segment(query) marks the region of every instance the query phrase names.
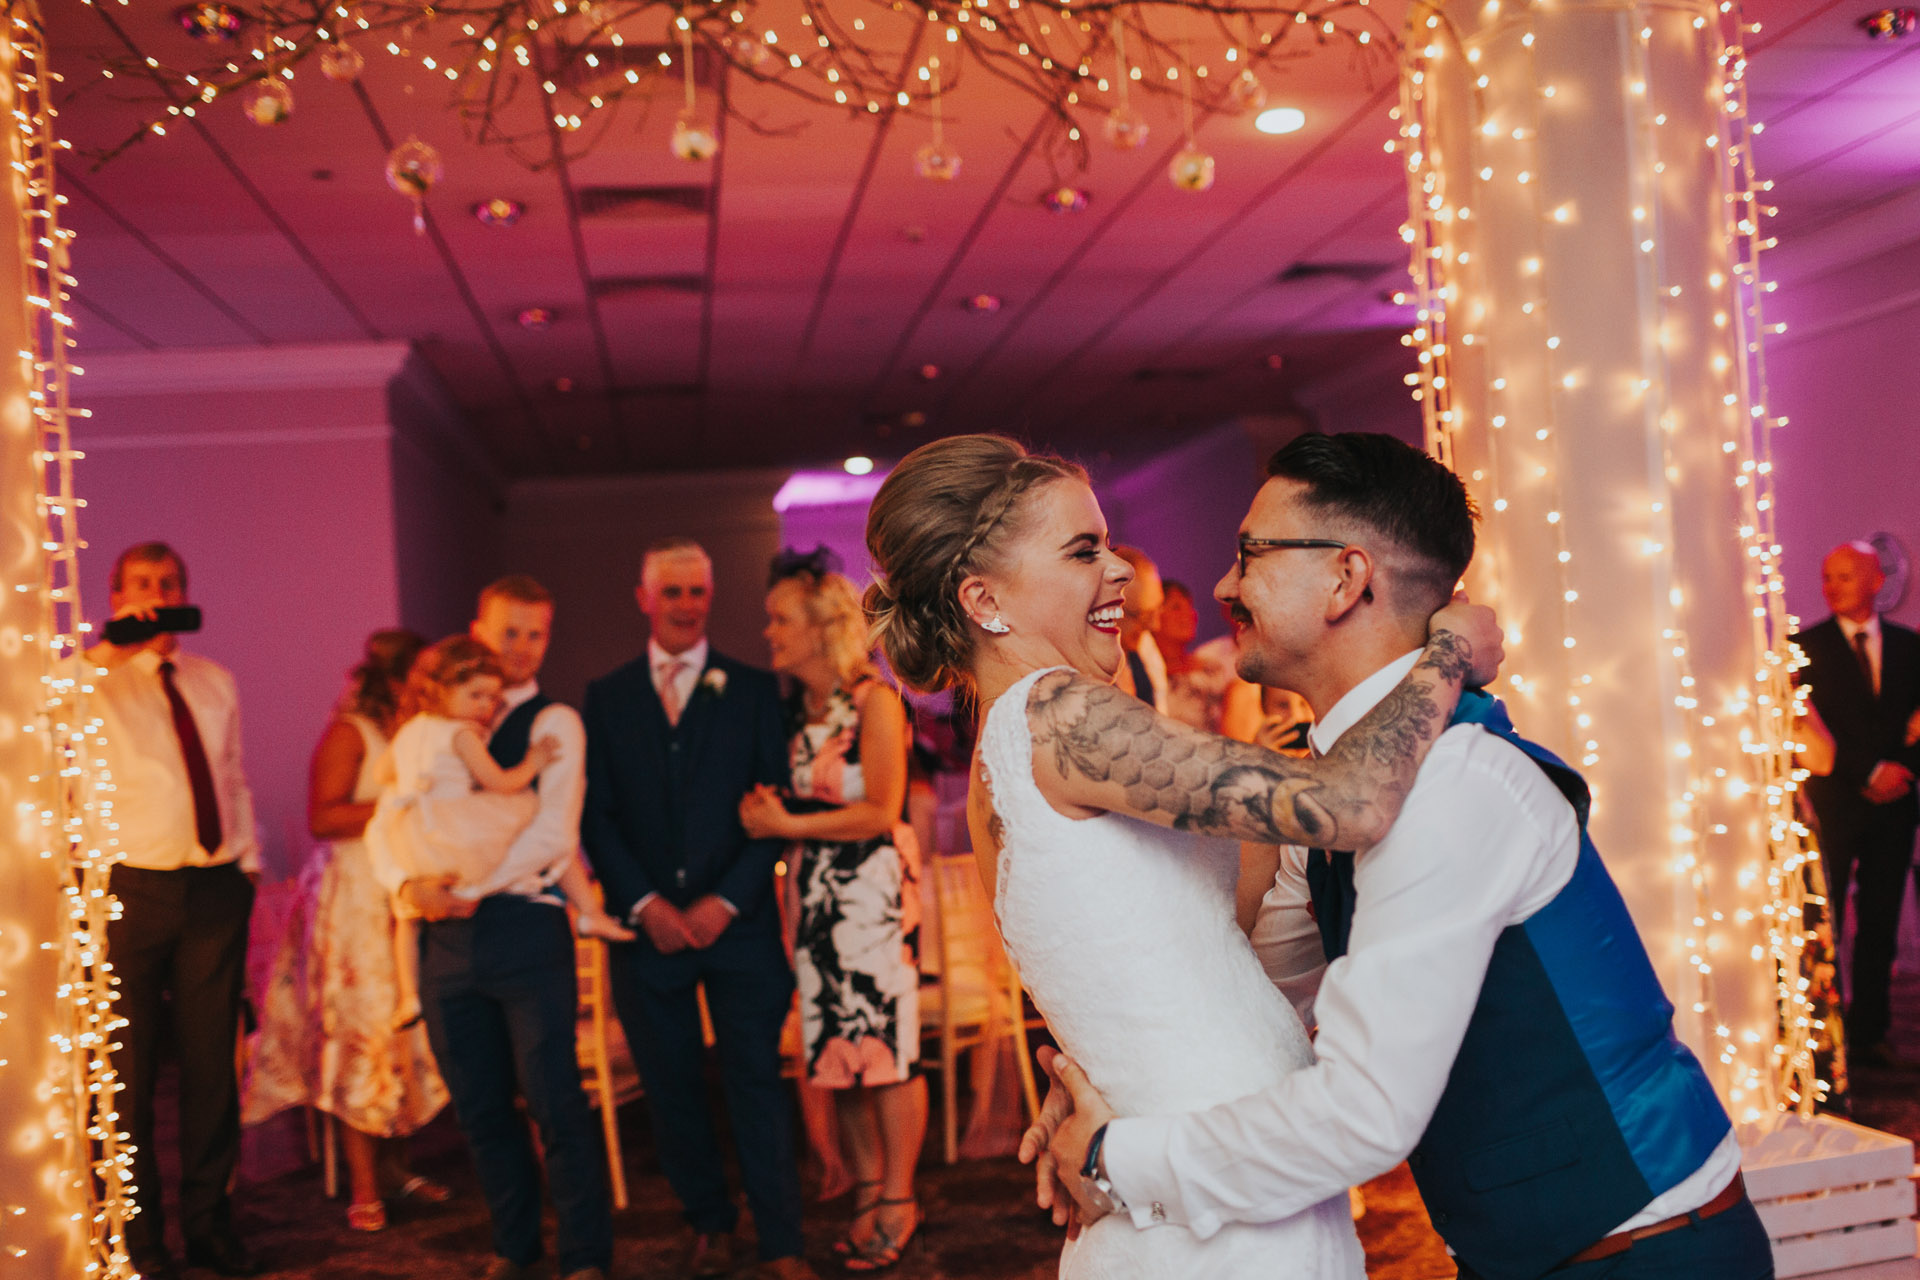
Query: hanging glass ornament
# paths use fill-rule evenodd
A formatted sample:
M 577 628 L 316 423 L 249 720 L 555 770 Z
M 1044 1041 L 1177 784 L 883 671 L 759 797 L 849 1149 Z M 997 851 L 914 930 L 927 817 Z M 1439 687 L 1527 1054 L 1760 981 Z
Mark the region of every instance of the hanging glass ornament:
M 689 113 L 683 113 L 676 121 L 670 144 L 672 152 L 680 160 L 692 162 L 711 160 L 718 152 L 718 139 L 712 128 Z
M 930 104 L 932 141 L 918 149 L 914 157 L 915 172 L 921 177 L 942 182 L 952 181 L 960 172 L 962 161 L 958 151 L 944 140 L 940 64 L 939 57 L 930 57 L 926 70 L 931 87 Z
M 1267 92 L 1264 86 L 1251 68 L 1241 70 L 1231 86 L 1231 95 L 1237 107 L 1243 111 L 1256 112 L 1264 106 L 1267 100 Z
M 680 160 L 692 162 L 710 160 L 718 153 L 719 143 L 716 129 L 700 120 L 698 115 L 694 74 L 693 41 L 691 26 L 685 16 L 676 19 L 681 36 L 683 77 L 683 108 L 676 121 L 670 143 L 671 152 Z
M 324 75 L 337 82 L 352 82 L 358 78 L 365 66 L 365 58 L 343 39 L 328 45 L 319 55 L 319 65 Z
M 1168 174 L 1173 185 L 1185 191 L 1199 192 L 1207 190 L 1213 185 L 1215 174 L 1215 159 L 1210 155 L 1190 144 L 1177 154 L 1169 165 Z
M 277 73 L 272 73 L 251 86 L 243 95 L 242 109 L 255 124 L 266 127 L 284 124 L 293 114 L 294 100 L 291 88 Z
M 1150 130 L 1145 121 L 1128 106 L 1122 105 L 1114 108 L 1109 114 L 1105 123 L 1105 133 L 1110 143 L 1118 149 L 1125 151 L 1138 150 L 1146 144 Z
M 417 234 L 425 235 L 424 199 L 444 173 L 441 159 L 436 149 L 415 137 L 410 137 L 394 148 L 388 158 L 385 171 L 387 180 L 391 188 L 411 201 L 415 210 L 414 225 Z
M 1078 213 L 1086 208 L 1090 199 L 1090 193 L 1084 189 L 1070 185 L 1062 185 L 1043 192 L 1039 202 L 1048 210 L 1056 214 Z
M 246 24 L 246 19 L 234 5 L 205 1 L 182 5 L 174 11 L 175 18 L 187 35 L 206 43 L 227 43 L 235 39 Z
M 768 62 L 772 55 L 768 47 L 759 40 L 749 35 L 740 34 L 731 36 L 727 39 L 727 46 L 736 65 L 749 70 L 759 70 Z
M 931 142 L 916 150 L 914 159 L 915 171 L 921 177 L 939 181 L 950 181 L 957 177 L 962 165 L 961 158 L 955 149 L 943 142 Z

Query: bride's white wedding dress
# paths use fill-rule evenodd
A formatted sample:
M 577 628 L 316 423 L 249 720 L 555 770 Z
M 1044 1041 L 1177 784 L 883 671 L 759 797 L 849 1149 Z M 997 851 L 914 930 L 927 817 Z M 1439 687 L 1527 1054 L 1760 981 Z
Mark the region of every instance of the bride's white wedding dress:
M 1076 821 L 1051 808 L 1034 781 L 1027 704 L 1038 671 L 1014 684 L 991 708 L 982 729 L 981 749 L 994 807 L 1004 827 L 994 908 L 1010 955 L 1058 1041 L 1121 1116 L 1194 1112 L 1258 1092 L 1312 1061 L 1312 1051 L 1297 1014 L 1270 982 L 1235 919 L 1236 842 L 1170 830 L 1117 814 Z M 1228 1225 L 1205 1241 L 1178 1225 L 1138 1229 L 1122 1215 L 1106 1217 L 1065 1248 L 1060 1275 L 1068 1280 L 1162 1280 L 1173 1277 L 1363 1280 L 1364 1261 L 1345 1194 L 1271 1225 Z

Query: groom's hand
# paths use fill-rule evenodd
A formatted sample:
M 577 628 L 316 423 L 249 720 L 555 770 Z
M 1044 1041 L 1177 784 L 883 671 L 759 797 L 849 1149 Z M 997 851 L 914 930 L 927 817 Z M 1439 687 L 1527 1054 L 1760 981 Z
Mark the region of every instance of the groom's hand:
M 1018 1157 L 1021 1163 L 1035 1163 L 1036 1201 L 1040 1208 L 1050 1210 L 1055 1226 L 1071 1226 L 1072 1203 L 1071 1192 L 1062 1179 L 1050 1147 L 1057 1129 L 1072 1113 L 1072 1095 L 1058 1077 L 1054 1065 L 1061 1056 L 1052 1047 L 1041 1047 L 1038 1052 L 1038 1061 L 1050 1080 L 1047 1098 L 1035 1120 L 1023 1135 L 1018 1150 Z
M 1056 1054 L 1049 1065 L 1049 1073 L 1070 1095 L 1072 1111 L 1057 1127 L 1049 1146 L 1059 1180 L 1072 1195 L 1082 1227 L 1090 1226 L 1104 1215 L 1087 1197 L 1080 1176 L 1093 1135 L 1114 1117 L 1114 1112 L 1076 1063 L 1064 1055 Z
M 1482 688 L 1492 683 L 1504 658 L 1503 645 L 1504 633 L 1492 609 L 1470 603 L 1465 592 L 1456 592 L 1450 603 L 1430 618 L 1429 634 L 1444 630 L 1458 637 L 1471 668 L 1465 683 L 1466 688 Z

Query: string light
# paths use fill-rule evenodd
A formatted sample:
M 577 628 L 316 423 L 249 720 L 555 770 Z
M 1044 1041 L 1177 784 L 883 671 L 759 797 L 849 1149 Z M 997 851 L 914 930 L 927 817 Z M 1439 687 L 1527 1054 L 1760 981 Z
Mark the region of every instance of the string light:
M 120 912 L 108 886 L 118 840 L 112 839 L 111 783 L 99 759 L 100 721 L 87 710 L 92 668 L 81 657 L 88 627 L 81 619 L 76 515 L 85 504 L 74 494 L 70 420 L 87 415 L 69 404 L 73 320 L 68 308 L 74 281 L 68 269 L 73 233 L 60 225 L 65 198 L 55 191 L 55 154 L 67 146 L 55 138 L 43 33 L 30 6 L 15 6 L 11 18 L 17 179 L 26 271 L 26 348 L 18 352 L 33 417 L 41 573 L 37 581 L 16 581 L 14 590 L 39 593 L 40 611 L 35 635 L 22 637 L 41 653 L 43 705 L 31 729 L 43 747 L 37 815 L 42 857 L 61 868 L 66 936 L 42 945 L 60 952 L 53 1044 L 62 1066 L 49 1091 L 60 1122 L 51 1139 L 69 1154 L 60 1183 L 81 1210 L 85 1277 L 133 1277 L 125 1246 L 125 1222 L 135 1212 L 132 1155 L 117 1109 L 118 1083 L 110 1057 L 125 1021 L 114 1012 L 115 983 L 105 951 L 107 926 Z M 16 1246 L 7 1252 L 17 1259 L 27 1252 Z
M 928 87 L 900 74 L 903 27 L 912 22 L 945 46 L 945 90 L 958 91 L 968 65 L 1039 100 L 1057 121 L 1045 144 L 1087 161 L 1085 117 L 1127 112 L 1130 84 L 1155 95 L 1196 94 L 1204 115 L 1257 108 L 1248 86 L 1259 86 L 1253 72 L 1298 25 L 1317 41 L 1342 40 L 1363 57 L 1394 46 L 1390 28 L 1365 0 L 1340 0 L 1305 6 L 1216 5 L 1204 0 L 1146 0 L 1136 5 L 1046 6 L 989 0 L 909 0 L 892 8 L 898 19 L 844 19 L 819 0 L 807 0 L 799 19 L 810 38 L 795 46 L 764 25 L 756 3 L 694 5 L 681 0 L 383 0 L 378 5 L 329 0 L 316 8 L 262 7 L 249 15 L 263 41 L 250 58 L 179 67 L 139 52 L 104 63 L 103 77 L 143 76 L 160 85 L 167 101 L 103 159 L 151 136 L 165 136 L 168 120 L 277 76 L 289 81 L 310 58 L 339 70 L 346 32 L 370 34 L 365 46 L 451 82 L 455 110 L 475 142 L 545 143 L 545 126 L 529 128 L 511 108 L 527 74 L 549 95 L 567 99 L 559 112 L 571 154 L 584 154 L 613 125 L 613 110 L 634 93 L 651 100 L 653 67 L 693 60 L 683 43 L 699 44 L 709 78 L 721 67 L 814 104 L 861 114 L 934 109 Z M 1156 33 L 1153 16 L 1202 9 L 1220 34 L 1220 52 L 1237 74 L 1210 81 L 1200 52 Z M 1121 42 L 1131 43 L 1133 54 L 1111 80 L 1092 71 Z M 111 23 L 107 4 L 81 0 Z M 1219 87 L 1187 88 L 1189 77 Z
M 1767 247 L 1749 143 L 1742 24 L 1736 4 L 1699 0 L 1692 6 L 1623 0 L 1608 6 L 1626 21 L 1619 103 L 1628 127 L 1625 244 L 1642 313 L 1637 373 L 1625 380 L 1581 364 L 1555 331 L 1546 263 L 1563 260 L 1571 240 L 1616 234 L 1609 209 L 1587 218 L 1548 183 L 1543 112 L 1579 111 L 1580 85 L 1542 85 L 1534 61 L 1541 11 L 1504 12 L 1495 5 L 1464 31 L 1431 0 L 1418 0 L 1408 24 L 1425 38 L 1405 51 L 1398 148 L 1407 151 L 1410 217 L 1403 229 L 1415 282 L 1417 371 L 1410 379 L 1432 452 L 1469 480 L 1507 531 L 1489 549 L 1547 547 L 1558 575 L 1558 625 L 1510 614 L 1508 690 L 1526 699 L 1565 690 L 1566 737 L 1587 769 L 1603 763 L 1594 671 L 1584 667 L 1578 582 L 1560 482 L 1569 472 L 1556 414 L 1631 403 L 1647 439 L 1649 490 L 1636 540 L 1652 595 L 1656 669 L 1643 674 L 1657 691 L 1668 861 L 1685 903 L 1675 941 L 1693 976 L 1678 1004 L 1692 1018 L 1737 1118 L 1751 1121 L 1777 1106 L 1807 1112 L 1831 1086 L 1817 1075 L 1815 1049 L 1833 1031 L 1810 996 L 1817 946 L 1804 917 L 1818 856 L 1795 812 L 1794 722 L 1806 692 L 1791 683 L 1803 660 L 1791 642 L 1773 525 L 1771 431 L 1785 422 L 1768 415 L 1762 334 L 1780 330 L 1763 322 L 1759 253 Z M 1701 437 L 1732 487 L 1757 670 L 1739 687 L 1708 697 L 1693 666 L 1685 584 L 1678 580 L 1677 485 L 1702 464 Z M 1687 255 L 1668 256 L 1667 206 L 1676 196 L 1667 168 L 1682 161 L 1720 182 L 1726 221 L 1697 295 Z M 1771 968 L 1771 1018 L 1735 1030 L 1720 1014 L 1714 964 L 1735 959 Z M 1654 74 L 1690 59 L 1720 72 L 1713 113 L 1690 144 L 1674 132 L 1693 82 L 1671 87 Z M 1674 398 L 1676 359 L 1711 370 L 1718 386 L 1711 413 Z M 1487 336 L 1495 279 L 1521 300 L 1490 349 Z M 1506 215 L 1495 242 L 1476 244 L 1474 207 L 1494 206 Z M 1498 59 L 1514 81 L 1497 89 L 1485 70 Z M 1495 590 L 1515 566 L 1487 565 Z M 1738 870 L 1715 880 L 1730 851 Z M 1467 124 L 1448 124 L 1448 113 L 1467 109 Z M 1752 833 L 1736 830 L 1735 813 L 1751 819 Z

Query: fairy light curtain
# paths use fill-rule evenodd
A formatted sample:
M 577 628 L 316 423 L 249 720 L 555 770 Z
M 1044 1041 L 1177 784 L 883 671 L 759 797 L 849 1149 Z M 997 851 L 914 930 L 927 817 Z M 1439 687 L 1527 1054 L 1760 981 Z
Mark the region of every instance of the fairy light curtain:
M 1705 0 L 1431 0 L 1413 4 L 1405 31 L 1399 142 L 1408 177 L 1419 371 L 1409 378 L 1426 420 L 1429 447 L 1462 475 L 1484 512 L 1482 551 L 1470 586 L 1510 627 L 1502 692 L 1522 726 L 1583 770 L 1595 790 L 1594 832 L 1678 1008 L 1678 1030 L 1710 1067 L 1738 1120 L 1811 1105 L 1819 1090 L 1813 1049 L 1826 1030 L 1808 994 L 1812 964 L 1801 910 L 1809 845 L 1793 814 L 1791 651 L 1773 528 L 1769 433 L 1784 424 L 1766 409 L 1759 263 L 1765 195 L 1752 178 L 1741 41 L 1750 33 L 1736 5 Z
M 118 1028 L 103 937 L 114 903 L 108 889 L 111 786 L 96 768 L 98 725 L 86 711 L 86 675 L 74 658 L 84 639 L 78 597 L 73 463 L 67 397 L 70 347 L 68 244 L 53 183 L 55 139 L 45 51 L 36 10 L 24 2 L 11 4 L 0 30 L 0 91 L 5 93 L 10 236 L 0 252 L 0 348 L 14 354 L 0 363 L 0 559 L 7 575 L 0 596 L 0 789 L 9 819 L 0 835 L 0 1274 L 30 1280 L 130 1275 L 121 1234 L 130 1205 L 130 1150 L 122 1144 L 109 1050 Z

